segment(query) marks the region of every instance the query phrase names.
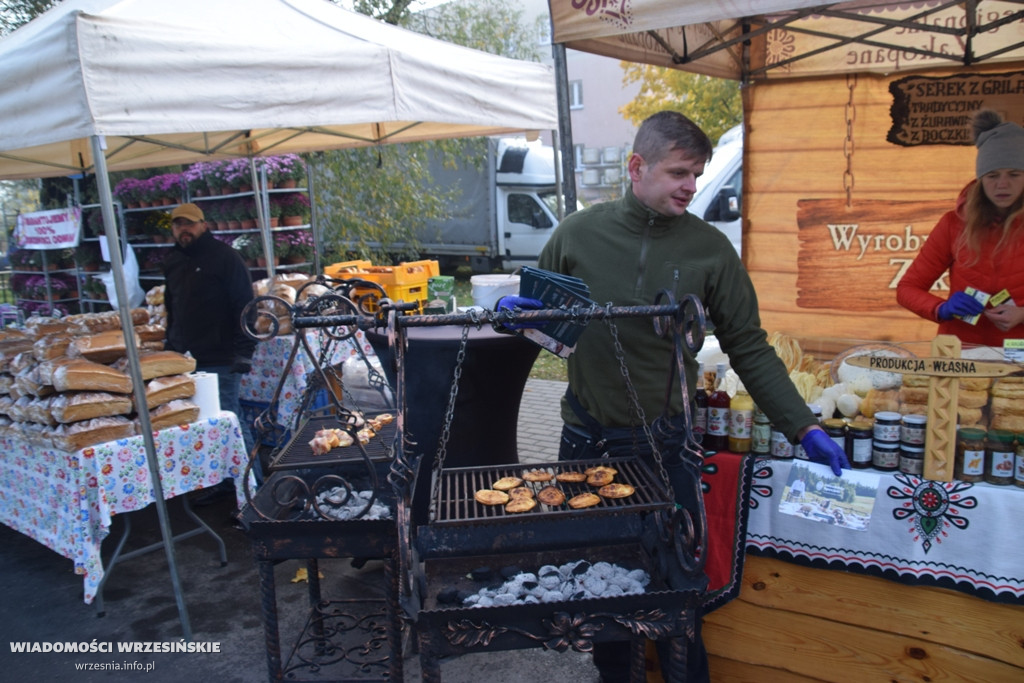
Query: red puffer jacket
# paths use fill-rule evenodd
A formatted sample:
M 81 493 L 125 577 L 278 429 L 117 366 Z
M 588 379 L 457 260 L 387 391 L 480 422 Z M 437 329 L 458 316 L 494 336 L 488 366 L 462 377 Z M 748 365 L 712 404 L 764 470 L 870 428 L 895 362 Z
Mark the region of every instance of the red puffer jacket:
M 904 307 L 922 317 L 939 322 L 937 334 L 954 334 L 965 344 L 978 344 L 1002 347 L 1003 340 L 1009 338 L 1024 338 L 1024 324 L 1005 332 L 1000 331 L 983 315 L 974 327 L 958 319 L 938 321 L 937 308 L 947 299 L 929 292 L 933 285 L 948 269 L 950 292 L 961 291 L 969 286 L 992 295 L 1006 289 L 1018 306 L 1024 305 L 1024 239 L 1019 235 L 1009 244 L 996 249 L 1000 234 L 994 230 L 982 240 L 980 257 L 972 263 L 973 254 L 965 248 L 956 249 L 956 240 L 964 229 L 964 207 L 968 190 L 977 181 L 973 181 L 961 191 L 954 210 L 946 213 L 935 226 L 913 262 L 897 286 L 897 300 Z

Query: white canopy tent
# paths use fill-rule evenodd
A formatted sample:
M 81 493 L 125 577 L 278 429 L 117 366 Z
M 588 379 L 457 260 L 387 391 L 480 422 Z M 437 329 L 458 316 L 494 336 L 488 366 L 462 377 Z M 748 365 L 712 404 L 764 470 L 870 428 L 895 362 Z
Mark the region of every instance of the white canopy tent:
M 0 82 L 0 180 L 96 173 L 123 328 L 128 339 L 132 331 L 108 172 L 245 156 L 332 149 L 433 139 L 556 129 L 557 119 L 553 73 L 549 66 L 508 59 L 445 43 L 355 14 L 323 0 L 176 0 L 67 0 L 0 41 L 0 58 L 5 75 Z M 148 412 L 139 413 L 173 586 L 185 637 L 192 638 L 177 573 Z M 145 405 L 145 392 L 135 347 L 127 348 L 137 405 Z

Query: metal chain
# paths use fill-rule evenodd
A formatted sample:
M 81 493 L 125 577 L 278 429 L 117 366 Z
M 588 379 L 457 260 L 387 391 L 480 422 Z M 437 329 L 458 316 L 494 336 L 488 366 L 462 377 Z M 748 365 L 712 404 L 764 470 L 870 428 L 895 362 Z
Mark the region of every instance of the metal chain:
M 854 186 L 854 176 L 852 168 L 852 160 L 854 151 L 853 127 L 855 120 L 854 90 L 857 82 L 857 74 L 848 74 L 846 78 L 848 90 L 848 100 L 845 107 L 846 133 L 843 146 L 844 155 L 846 162 L 846 169 L 843 176 L 843 183 L 846 196 L 846 208 L 852 207 L 852 193 Z
M 457 353 L 455 366 L 441 434 L 439 438 L 437 451 L 433 469 L 434 479 L 432 490 L 431 502 L 439 500 L 440 484 L 440 475 L 446 455 L 446 448 L 450 435 L 451 426 L 454 416 L 457 394 L 468 342 L 469 325 L 464 325 L 459 348 Z
M 663 463 L 662 458 L 640 402 L 637 391 L 631 380 L 625 358 L 625 353 L 618 335 L 617 327 L 610 318 L 605 318 L 604 322 L 608 327 L 613 339 L 616 358 L 619 362 L 620 372 L 624 379 L 631 410 L 640 422 L 647 442 L 651 449 L 653 457 L 658 466 L 660 476 L 668 492 L 673 490 Z M 610 302 L 607 308 L 611 308 Z

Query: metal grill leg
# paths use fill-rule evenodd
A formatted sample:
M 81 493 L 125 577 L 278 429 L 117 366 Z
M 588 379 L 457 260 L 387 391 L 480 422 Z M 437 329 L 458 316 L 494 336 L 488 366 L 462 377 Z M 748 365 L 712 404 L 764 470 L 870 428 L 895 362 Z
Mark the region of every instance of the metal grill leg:
M 259 576 L 260 586 L 261 606 L 263 617 L 269 679 L 272 683 L 276 683 L 283 680 L 283 676 L 277 611 L 276 606 L 276 592 L 274 576 L 274 563 L 270 561 L 256 561 Z

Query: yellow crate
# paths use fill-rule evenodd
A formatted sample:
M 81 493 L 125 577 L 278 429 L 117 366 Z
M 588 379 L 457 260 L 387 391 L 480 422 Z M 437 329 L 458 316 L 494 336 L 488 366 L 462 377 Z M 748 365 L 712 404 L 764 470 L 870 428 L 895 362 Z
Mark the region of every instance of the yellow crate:
M 372 267 L 372 263 L 368 260 L 355 260 L 353 261 L 341 262 L 326 266 L 323 273 L 328 277 L 339 279 L 346 279 L 346 276 L 351 276 L 360 277 L 365 270 Z
M 366 267 L 360 277 L 375 282 L 384 286 L 400 285 L 404 286 L 415 285 L 422 283 L 425 285 L 430 277 L 440 275 L 439 265 L 437 260 L 422 260 L 414 262 L 404 262 L 395 266 L 372 266 Z

